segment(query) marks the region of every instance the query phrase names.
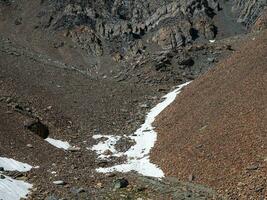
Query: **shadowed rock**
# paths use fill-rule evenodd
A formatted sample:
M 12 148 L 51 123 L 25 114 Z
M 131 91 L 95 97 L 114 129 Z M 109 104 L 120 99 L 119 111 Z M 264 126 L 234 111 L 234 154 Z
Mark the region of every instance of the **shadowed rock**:
M 30 120 L 26 122 L 25 122 L 24 126 L 29 130 L 42 138 L 45 139 L 47 138 L 49 134 L 49 130 L 48 127 L 37 119 L 33 119 L 35 120 Z

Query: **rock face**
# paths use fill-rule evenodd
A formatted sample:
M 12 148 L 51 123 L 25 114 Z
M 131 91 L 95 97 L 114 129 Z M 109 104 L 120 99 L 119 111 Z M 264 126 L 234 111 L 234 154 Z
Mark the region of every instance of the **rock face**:
M 31 0 L 20 2 L 21 1 L 0 0 L 1 10 L 0 20 L 8 20 L 3 28 L 4 30 L 8 25 L 10 30 L 5 37 L 9 37 L 14 30 L 9 21 L 13 24 L 24 37 L 23 41 L 31 41 L 31 48 L 35 48 L 35 52 L 39 52 L 40 48 L 38 42 L 42 37 L 49 53 L 51 45 L 48 41 L 53 40 L 53 51 L 52 56 L 61 55 L 62 58 L 68 56 L 60 62 L 53 62 L 59 58 L 48 59 L 44 56 L 38 56 L 38 60 L 45 60 L 61 68 L 74 70 L 92 78 L 114 78 L 120 81 L 131 79 L 137 82 L 143 81 L 154 84 L 164 81 L 168 82 L 172 81 L 176 83 L 194 78 L 212 66 L 204 62 L 208 58 L 201 58 L 211 52 L 204 48 L 198 52 L 199 56 L 187 52 L 191 47 L 200 43 L 209 43 L 209 40 L 213 40 L 244 33 L 243 27 L 238 22 L 249 28 L 256 23 L 255 30 L 265 27 L 264 16 L 259 19 L 266 3 L 264 0 L 256 0 L 252 1 L 244 0 L 233 1 L 213 0 L 167 0 L 163 1 L 153 0 L 142 1 L 138 0 L 95 0 L 65 0 L 45 0 L 37 1 Z M 196 57 L 207 67 L 195 66 Z M 193 58 L 186 61 L 181 61 L 184 53 Z M 64 65 L 67 59 L 69 65 Z M 13 13 L 9 12 L 14 9 Z
M 118 54 L 123 58 L 131 58 L 137 54 L 142 54 L 143 50 L 142 47 L 156 46 L 159 50 L 171 50 L 191 44 L 197 39 L 206 40 L 210 40 L 215 38 L 217 33 L 217 28 L 212 19 L 220 9 L 224 9 L 218 0 L 178 0 L 159 1 L 151 0 L 146 1 L 136 0 L 117 0 L 105 1 L 81 0 L 77 1 L 41 0 L 41 9 L 38 15 L 40 22 L 40 27 L 53 31 L 62 31 L 76 43 L 81 48 L 86 50 L 88 55 L 99 56 L 114 54 Z M 246 1 L 248 0 L 238 0 L 233 3 L 232 8 L 233 13 L 237 16 L 237 21 L 249 27 L 254 23 L 264 8 L 266 1 L 262 0 Z
M 267 7 L 267 3 L 266 0 L 254 0 L 250 1 L 244 0 L 236 0 L 238 1 L 234 1 L 234 5 L 232 9 L 232 11 L 238 15 L 238 22 L 242 23 L 246 26 L 249 27 L 253 24 L 254 24 L 257 19 L 265 8 Z
M 112 48 L 107 50 L 115 51 L 119 51 L 123 53 L 123 49 L 128 48 L 137 40 L 141 40 L 148 34 L 148 43 L 152 42 L 157 44 L 164 49 L 170 49 L 184 45 L 195 39 L 197 35 L 209 39 L 213 39 L 216 35 L 214 26 L 211 20 L 213 14 L 217 11 L 218 3 L 214 0 L 196 0 L 188 1 L 184 0 L 178 1 L 148 1 L 130 0 L 96 1 L 66 1 L 42 0 L 42 10 L 39 15 L 42 28 L 48 28 L 51 30 L 69 30 L 68 35 L 80 46 L 87 49 L 91 53 L 98 56 L 103 54 L 103 50 L 113 41 L 117 41 L 116 45 Z

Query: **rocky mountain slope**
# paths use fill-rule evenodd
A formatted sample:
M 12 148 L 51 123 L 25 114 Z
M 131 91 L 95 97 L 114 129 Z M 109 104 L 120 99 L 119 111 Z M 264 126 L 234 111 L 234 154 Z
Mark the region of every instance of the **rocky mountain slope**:
M 216 187 L 182 182 L 175 178 L 168 177 L 161 180 L 143 177 L 133 172 L 123 174 L 118 172 L 104 174 L 95 172 L 98 167 L 109 167 L 125 161 L 124 157 L 111 157 L 107 160 L 99 160 L 91 147 L 105 139 L 96 140 L 92 137 L 96 135 L 115 135 L 121 138 L 115 148 L 120 152 L 127 151 L 135 142 L 129 138 L 144 121 L 146 113 L 162 100 L 159 98 L 166 94 L 173 86 L 193 80 L 213 67 L 220 61 L 241 48 L 240 43 L 246 43 L 266 28 L 266 2 L 259 0 L 252 1 L 194 0 L 166 0 L 162 1 L 154 0 L 97 0 L 0 0 L 0 156 L 13 159 L 34 166 L 30 171 L 25 172 L 4 170 L 0 163 L 0 199 L 2 198 L 3 184 L 9 177 L 19 181 L 25 181 L 32 184 L 29 199 L 55 200 L 60 199 L 222 199 Z M 68 143 L 72 148 L 61 149 L 50 144 L 46 137 Z M 110 155 L 108 151 L 104 153 Z
M 156 124 L 159 134 L 158 142 L 152 155 L 154 159 L 164 170 L 170 176 L 174 176 L 186 180 L 191 176 L 193 182 L 205 184 L 218 189 L 219 192 L 225 195 L 226 199 L 264 199 L 266 195 L 267 182 L 266 177 L 267 171 L 266 152 L 267 138 L 266 130 L 267 120 L 266 106 L 267 100 L 267 61 L 266 57 L 267 47 L 267 32 L 265 31 L 251 39 L 229 58 L 221 62 L 213 69 L 198 79 L 194 81 L 179 95 L 174 104 L 164 111 L 164 112 L 157 120 Z
M 260 15 L 266 8 L 266 1 L 262 0 L 256 1 L 258 0 L 253 1 L 237 0 L 238 1 L 234 1 L 234 4 L 232 8 L 232 11 L 234 14 L 235 12 L 238 17 L 237 21 L 243 24 L 248 27 L 249 27 L 254 24 Z
M 247 1 L 219 1 L 215 0 L 171 1 L 143 1 L 131 0 L 123 1 L 119 0 L 113 1 L 61 1 L 55 0 L 31 1 L 15 1 L 1 0 L 1 29 L 6 38 L 23 46 L 27 46 L 32 50 L 46 54 L 55 59 L 76 65 L 78 69 L 85 72 L 88 76 L 100 78 L 106 77 L 115 78 L 119 80 L 130 79 L 138 82 L 142 81 L 156 83 L 164 81 L 168 82 L 172 81 L 177 83 L 182 80 L 191 79 L 206 71 L 210 66 L 209 62 L 204 63 L 200 62 L 197 67 L 193 63 L 204 60 L 201 55 L 209 50 L 205 46 L 194 47 L 195 44 L 202 44 L 221 36 L 227 37 L 246 32 L 261 14 L 266 3 L 262 1 L 251 2 Z M 192 53 L 191 48 L 197 48 L 204 51 L 199 53 L 198 57 Z

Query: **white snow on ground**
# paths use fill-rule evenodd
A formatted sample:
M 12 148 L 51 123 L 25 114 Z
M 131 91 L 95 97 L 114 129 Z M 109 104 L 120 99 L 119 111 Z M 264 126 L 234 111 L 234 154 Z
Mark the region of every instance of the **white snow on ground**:
M 135 171 L 145 176 L 155 177 L 159 178 L 164 177 L 164 173 L 163 172 L 159 167 L 154 164 L 150 162 L 149 157 L 150 156 L 146 156 L 146 157 L 139 159 L 132 159 L 132 160 L 128 158 L 127 163 L 122 164 L 107 168 L 97 168 L 96 171 L 100 173 L 108 173 L 116 171 L 127 173 L 125 172 Z
M 67 142 L 65 142 L 63 141 L 50 138 L 46 138 L 45 140 L 52 145 L 56 147 L 62 149 L 67 150 L 72 146 Z
M 110 157 L 110 155 L 105 155 L 106 150 L 107 151 L 110 151 L 113 155 L 119 157 L 121 154 L 118 155 L 118 153 L 116 149 L 115 150 L 115 146 L 118 140 L 120 140 L 121 137 L 120 136 L 102 135 L 94 135 L 93 138 L 97 140 L 100 139 L 104 138 L 106 139 L 105 141 L 101 141 L 96 145 L 93 146 L 92 149 L 93 150 L 99 155 L 98 158 L 102 158 L 101 159 Z
M 158 104 L 147 114 L 145 122 L 136 132 L 128 137 L 134 140 L 136 144 L 132 146 L 129 150 L 123 153 L 122 152 L 118 152 L 112 148 L 111 148 L 106 144 L 98 144 L 93 146 L 92 150 L 95 150 L 99 155 L 99 157 L 102 157 L 103 153 L 108 149 L 115 153 L 113 156 L 127 156 L 127 161 L 126 163 L 106 168 L 98 168 L 96 169 L 98 172 L 105 173 L 116 171 L 123 172 L 136 171 L 141 174 L 146 176 L 157 177 L 164 177 L 164 174 L 162 170 L 154 164 L 150 162 L 149 155 L 150 150 L 152 149 L 155 143 L 157 138 L 157 134 L 154 130 L 154 128 L 152 125 L 158 115 L 169 105 L 176 99 L 176 95 L 180 93 L 182 88 L 191 82 L 187 82 L 187 83 L 180 85 L 173 91 L 164 96 L 164 101 Z M 109 136 L 108 139 L 112 141 L 112 145 L 114 146 L 116 141 L 116 136 Z M 98 135 L 93 138 L 97 139 L 101 137 L 101 135 Z
M 22 198 L 26 198 L 26 195 L 30 192 L 28 191 L 32 188 L 32 184 L 19 180 L 11 179 L 13 178 L 3 175 L 0 173 L 1 176 L 3 176 L 0 180 L 0 199 L 3 200 L 19 200 Z M 0 167 L 3 167 L 5 171 L 15 171 L 26 172 L 31 170 L 33 166 L 28 165 L 28 164 L 17 161 L 16 160 L 3 157 L 0 157 Z
M 25 163 L 20 162 L 13 159 L 8 158 L 4 157 L 0 157 L 0 167 L 3 167 L 5 171 L 16 171 L 23 172 L 30 171 L 32 167 L 32 166 Z
M 27 194 L 29 193 L 29 189 L 33 188 L 32 187 L 32 184 L 19 180 L 12 179 L 11 177 L 5 176 L 5 179 L 0 179 L 0 199 L 3 200 L 19 200 L 22 198 L 26 198 Z

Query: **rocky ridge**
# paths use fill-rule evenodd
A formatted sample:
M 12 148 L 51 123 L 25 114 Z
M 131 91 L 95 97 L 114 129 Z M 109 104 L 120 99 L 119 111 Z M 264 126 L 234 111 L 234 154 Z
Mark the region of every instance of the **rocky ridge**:
M 147 83 L 170 82 L 178 83 L 182 80 L 189 80 L 206 71 L 210 66 L 206 63 L 200 66 L 193 65 L 198 61 L 191 60 L 193 56 L 188 50 L 199 43 L 202 47 L 208 42 L 217 38 L 218 31 L 224 32 L 223 28 L 230 29 L 235 35 L 235 27 L 243 26 L 249 30 L 265 10 L 266 4 L 265 0 L 257 1 L 239 1 L 201 0 L 159 1 L 151 0 L 147 1 L 133 0 L 94 1 L 88 0 L 70 1 L 49 0 L 35 1 L 24 1 L 20 2 L 5 0 L 1 0 L 1 8 L 4 13 L 10 9 L 12 13 L 11 17 L 2 13 L 2 17 L 6 25 L 2 27 L 10 31 L 5 37 L 12 36 L 12 24 L 28 34 L 22 37 L 31 37 L 23 40 L 29 41 L 32 49 L 40 50 L 39 44 L 32 43 L 42 37 L 46 41 L 55 40 L 52 45 L 56 52 L 61 52 L 65 54 L 74 55 L 73 50 L 79 55 L 79 63 L 73 59 L 71 61 L 77 71 L 81 71 L 92 77 L 102 78 L 112 77 L 120 81 L 128 79 L 139 83 L 145 79 Z M 220 16 L 222 20 L 230 17 L 222 14 L 224 10 L 229 8 L 231 25 L 225 26 L 217 22 L 216 15 Z M 180 59 L 172 55 L 181 55 Z M 49 44 L 42 44 L 50 48 Z M 172 80 L 174 76 L 179 78 Z M 23 46 L 27 44 L 23 41 Z
M 266 1 L 264 0 L 256 0 L 252 1 L 238 0 L 239 1 L 234 1 L 234 4 L 232 8 L 232 11 L 237 14 L 238 18 L 237 20 L 238 22 L 243 24 L 247 27 L 249 28 L 250 27 L 254 24 L 261 15 L 266 8 Z

